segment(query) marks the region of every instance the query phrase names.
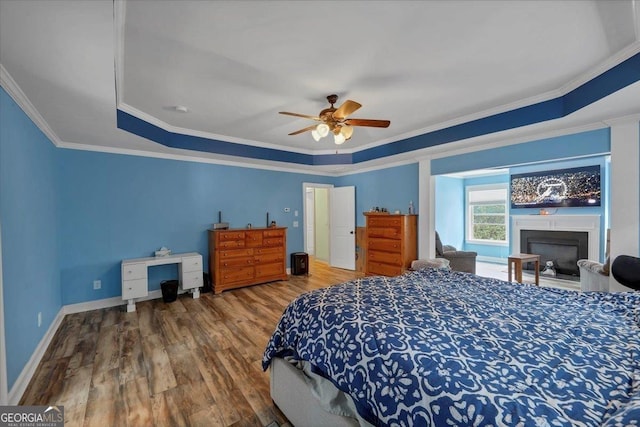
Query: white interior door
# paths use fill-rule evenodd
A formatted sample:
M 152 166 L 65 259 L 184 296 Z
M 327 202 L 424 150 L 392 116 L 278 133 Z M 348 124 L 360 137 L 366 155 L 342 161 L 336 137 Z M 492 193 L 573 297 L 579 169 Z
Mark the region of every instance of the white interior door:
M 330 266 L 351 270 L 355 270 L 355 186 L 349 186 L 345 187 L 329 188 L 330 234 Z

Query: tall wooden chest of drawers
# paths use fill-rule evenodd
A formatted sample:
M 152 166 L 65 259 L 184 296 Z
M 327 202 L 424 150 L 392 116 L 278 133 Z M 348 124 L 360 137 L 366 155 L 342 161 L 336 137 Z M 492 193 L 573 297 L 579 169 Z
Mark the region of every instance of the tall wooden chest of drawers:
M 410 267 L 411 262 L 417 258 L 417 215 L 365 213 L 366 221 L 366 275 L 380 275 L 393 276 L 400 275 Z
M 225 290 L 267 282 L 288 279 L 286 271 L 286 227 L 270 227 L 268 228 L 235 229 L 209 230 L 209 270 L 215 294 Z

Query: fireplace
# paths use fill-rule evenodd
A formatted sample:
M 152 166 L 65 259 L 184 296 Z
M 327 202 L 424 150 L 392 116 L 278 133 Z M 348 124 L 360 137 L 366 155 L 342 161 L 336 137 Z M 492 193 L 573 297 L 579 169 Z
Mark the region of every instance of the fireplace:
M 520 230 L 520 252 L 540 255 L 540 264 L 543 269 L 547 261 L 552 261 L 558 278 L 573 279 L 579 278 L 579 270 L 577 266 L 577 259 L 588 259 L 588 232 L 560 231 L 536 230 Z M 533 270 L 534 266 L 533 263 L 528 263 L 522 268 Z
M 511 251 L 515 253 L 519 252 L 541 254 L 541 269 L 548 258 L 559 261 L 560 265 L 555 265 L 558 279 L 579 280 L 579 271 L 573 259 L 583 259 L 600 260 L 600 215 L 511 215 Z M 521 233 L 526 231 L 525 236 L 529 239 L 529 231 L 540 236 L 527 243 Z M 533 272 L 533 265 L 524 267 L 529 267 Z M 556 235 L 555 232 L 563 232 Z

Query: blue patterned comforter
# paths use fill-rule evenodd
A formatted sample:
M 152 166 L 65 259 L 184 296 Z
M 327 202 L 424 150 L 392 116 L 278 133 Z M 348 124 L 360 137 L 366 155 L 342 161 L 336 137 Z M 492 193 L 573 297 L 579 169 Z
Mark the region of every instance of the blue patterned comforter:
M 267 369 L 272 358 L 288 356 L 311 363 L 315 370 L 353 398 L 360 414 L 374 425 L 424 426 L 500 425 L 563 426 L 636 425 L 640 419 L 640 293 L 583 293 L 515 284 L 446 270 L 426 269 L 394 278 L 369 277 L 303 294 L 287 307 L 264 353 L 263 368 Z

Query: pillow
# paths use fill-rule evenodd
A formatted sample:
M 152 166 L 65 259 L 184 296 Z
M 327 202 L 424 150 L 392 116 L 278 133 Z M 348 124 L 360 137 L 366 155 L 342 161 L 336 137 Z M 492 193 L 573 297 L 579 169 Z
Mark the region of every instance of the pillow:
M 444 251 L 443 250 L 443 245 L 441 241 L 438 233 L 436 231 L 436 255 L 439 256 L 443 256 Z

